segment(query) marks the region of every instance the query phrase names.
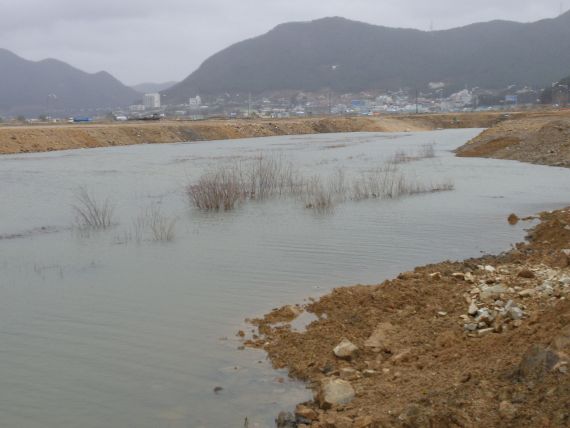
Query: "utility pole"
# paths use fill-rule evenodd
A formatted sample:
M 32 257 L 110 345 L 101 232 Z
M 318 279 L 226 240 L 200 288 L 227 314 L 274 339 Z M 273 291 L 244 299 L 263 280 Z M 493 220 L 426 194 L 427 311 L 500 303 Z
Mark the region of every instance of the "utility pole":
M 418 98 L 419 94 L 418 89 L 416 86 L 415 93 L 415 98 L 416 114 L 420 113 L 419 112 Z
M 248 118 L 251 117 L 251 93 L 250 91 L 248 98 Z

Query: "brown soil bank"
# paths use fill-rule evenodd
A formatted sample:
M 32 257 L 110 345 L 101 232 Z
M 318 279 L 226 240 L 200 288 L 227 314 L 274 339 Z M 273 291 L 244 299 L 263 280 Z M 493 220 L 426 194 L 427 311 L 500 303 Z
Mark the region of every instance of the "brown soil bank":
M 246 342 L 250 346 L 265 349 L 275 367 L 289 368 L 291 376 L 309 382 L 315 393 L 315 399 L 297 407 L 295 415 L 279 415 L 281 427 L 377 427 L 561 427 L 570 426 L 570 267 L 570 209 L 541 214 L 541 223 L 530 232 L 529 241 L 504 254 L 459 262 L 447 262 L 418 268 L 376 286 L 357 286 L 337 289 L 315 302 L 302 306 L 280 308 L 253 322 L 260 330 Z M 310 312 L 319 318 L 302 331 L 294 331 L 288 323 L 302 311 Z
M 474 157 L 484 157 L 516 160 L 538 164 L 555 166 L 570 167 L 570 110 L 549 115 L 519 118 L 503 122 L 489 129 L 457 150 L 457 156 Z
M 289 135 L 342 132 L 389 132 L 430 130 L 440 128 L 490 127 L 505 119 L 504 114 L 494 113 L 468 113 L 464 114 L 415 115 L 405 116 L 386 116 L 375 118 L 362 117 L 346 118 L 318 118 L 271 120 L 219 120 L 197 121 L 166 121 L 147 123 L 143 122 L 61 125 L 0 126 L 0 154 L 52 151 L 57 150 L 157 143 L 172 143 L 184 141 L 199 141 Z

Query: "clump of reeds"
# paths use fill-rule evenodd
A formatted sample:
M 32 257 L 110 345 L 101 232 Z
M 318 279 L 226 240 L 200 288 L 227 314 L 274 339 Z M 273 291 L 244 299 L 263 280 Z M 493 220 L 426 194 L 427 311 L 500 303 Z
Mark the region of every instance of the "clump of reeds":
M 396 164 L 400 164 L 407 163 L 424 159 L 435 158 L 435 148 L 434 143 L 429 143 L 421 146 L 415 154 L 411 154 L 403 150 L 399 150 L 395 152 L 390 161 L 391 163 Z
M 87 230 L 100 230 L 109 228 L 112 224 L 114 205 L 111 204 L 108 199 L 102 200 L 103 201 L 98 200 L 84 188 L 80 188 L 76 193 L 75 198 L 75 202 L 72 206 L 75 213 L 76 220 L 76 224 L 80 229 Z
M 415 179 L 411 179 L 399 170 L 394 163 L 389 162 L 381 167 L 363 174 L 360 178 L 354 180 L 353 184 L 351 197 L 353 200 L 376 199 L 394 199 L 418 194 L 453 190 L 454 186 L 452 181 L 448 180 L 444 182 L 433 184 L 428 184 Z
M 306 182 L 303 196 L 305 208 L 311 209 L 320 214 L 329 213 L 333 211 L 335 206 L 334 195 L 334 191 L 332 190 L 337 183 L 331 180 L 326 187 L 322 182 L 320 176 L 313 176 Z
M 408 177 L 396 166 L 404 159 L 416 159 L 400 152 L 400 161 L 392 160 L 373 170 L 365 172 L 359 177 L 347 179 L 344 170 L 338 169 L 324 181 L 319 175 L 307 179 L 289 162 L 285 162 L 282 157 L 266 157 L 261 155 L 253 159 L 237 161 L 231 164 L 219 166 L 215 170 L 205 173 L 196 184 L 188 186 L 187 191 L 194 206 L 205 211 L 228 211 L 233 209 L 240 203 L 247 200 L 264 200 L 271 197 L 288 196 L 296 196 L 304 202 L 305 207 L 323 212 L 332 210 L 336 204 L 347 199 L 357 200 L 372 199 L 393 199 L 415 194 L 449 190 L 453 190 L 453 183 L 447 182 L 430 185 Z M 430 148 L 422 148 L 423 156 L 432 156 L 433 148 L 431 144 Z
M 187 191 L 193 203 L 197 208 L 208 211 L 232 210 L 240 202 L 248 199 L 255 200 L 264 200 L 271 197 L 293 195 L 302 191 L 303 181 L 302 177 L 290 162 L 286 162 L 282 157 L 266 157 L 261 155 L 252 159 L 237 161 L 231 164 L 221 166 L 203 175 L 195 185 L 188 186 Z
M 175 227 L 177 220 L 176 218 L 169 218 L 163 215 L 159 207 L 155 205 L 151 207 L 151 208 L 148 214 L 148 226 L 150 230 L 153 241 L 172 241 L 175 236 Z
M 400 150 L 396 151 L 392 159 L 392 163 L 399 164 L 411 162 L 414 158 L 407 153 L 407 152 L 403 150 Z
M 208 211 L 218 211 L 222 210 L 227 211 L 231 210 L 244 198 L 243 185 L 240 181 L 239 176 L 231 169 L 225 169 L 221 168 L 217 170 L 206 174 L 200 178 L 197 184 L 188 186 L 187 191 L 193 203 L 197 208 Z
M 303 180 L 298 171 L 294 168 L 292 163 L 287 161 L 281 156 L 264 156 L 262 154 L 252 159 L 243 161 L 232 167 L 237 173 L 244 192 L 244 196 L 251 199 L 262 200 L 275 196 L 289 195 L 298 192 L 302 184 Z
M 418 158 L 423 159 L 430 158 L 434 158 L 435 156 L 435 150 L 434 143 L 428 143 L 430 144 L 425 144 L 421 146 L 419 151 L 418 154 Z

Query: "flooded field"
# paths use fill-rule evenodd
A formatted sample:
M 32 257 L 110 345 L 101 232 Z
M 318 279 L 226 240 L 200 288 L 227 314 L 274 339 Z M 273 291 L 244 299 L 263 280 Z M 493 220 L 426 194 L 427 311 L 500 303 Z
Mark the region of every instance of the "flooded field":
M 246 327 L 243 320 L 284 304 L 295 303 L 343 285 L 376 283 L 420 264 L 500 252 L 524 237 L 525 222 L 510 227 L 505 220 L 512 211 L 522 216 L 567 205 L 570 195 L 570 170 L 505 161 L 454 157 L 451 151 L 476 135 L 481 130 L 455 130 L 408 134 L 334 134 L 165 145 L 149 145 L 0 157 L 0 416 L 3 426 L 26 427 L 243 427 L 246 416 L 251 426 L 271 426 L 274 415 L 310 397 L 303 385 L 287 380 L 286 373 L 273 371 L 260 351 L 242 350 L 235 332 Z M 293 196 L 247 201 L 230 211 L 206 212 L 193 207 L 186 190 L 207 171 L 260 155 L 284 158 L 305 176 L 330 177 L 341 168 L 350 180 L 397 158 L 397 168 L 413 180 L 424 183 L 451 182 L 455 190 L 386 199 L 345 198 L 325 213 L 306 208 L 306 201 Z M 76 205 L 83 189 L 97 201 L 108 201 L 112 209 L 111 226 L 102 230 L 78 229 Z M 160 239 L 149 225 L 153 218 L 170 229 L 169 239 Z M 419 157 L 428 144 L 434 151 Z

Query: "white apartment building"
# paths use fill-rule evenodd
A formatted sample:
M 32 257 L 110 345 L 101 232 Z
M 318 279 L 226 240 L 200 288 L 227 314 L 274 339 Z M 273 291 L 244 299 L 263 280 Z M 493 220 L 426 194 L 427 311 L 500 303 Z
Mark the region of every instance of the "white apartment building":
M 160 95 L 159 93 L 148 93 L 143 95 L 143 103 L 146 109 L 153 109 L 160 108 L 161 104 L 161 100 Z

